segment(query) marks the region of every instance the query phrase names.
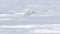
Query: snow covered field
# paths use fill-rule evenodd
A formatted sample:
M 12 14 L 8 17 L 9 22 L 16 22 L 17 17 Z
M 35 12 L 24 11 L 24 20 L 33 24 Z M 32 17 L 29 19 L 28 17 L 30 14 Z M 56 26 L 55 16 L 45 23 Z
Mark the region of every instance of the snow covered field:
M 38 25 L 39 24 L 35 25 L 0 25 L 0 33 L 3 34 L 60 34 L 60 24 L 42 24 Z
M 60 34 L 60 0 L 0 0 L 0 34 Z

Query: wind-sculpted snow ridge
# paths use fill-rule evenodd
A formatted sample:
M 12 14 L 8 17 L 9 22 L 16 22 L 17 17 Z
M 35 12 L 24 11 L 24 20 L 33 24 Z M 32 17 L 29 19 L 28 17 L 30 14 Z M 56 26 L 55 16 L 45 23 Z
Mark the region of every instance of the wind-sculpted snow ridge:
M 23 32 L 25 34 L 46 34 L 44 33 L 49 34 L 53 33 L 54 34 L 54 33 L 56 34 L 60 33 L 60 24 L 39 24 L 41 25 L 36 24 L 34 25 L 0 25 L 0 32 L 5 31 L 2 33 L 6 33 L 4 32 L 9 33 L 19 33 Z
M 26 10 L 18 11 L 13 12 L 15 11 L 7 11 L 13 13 L 11 14 L 0 14 L 0 17 L 7 17 L 5 16 L 9 17 L 12 16 L 10 17 L 14 16 L 16 17 L 19 16 L 17 17 L 26 16 L 53 16 L 57 15 L 55 16 L 60 15 L 60 12 L 52 9 L 48 9 L 36 11 L 34 11 L 30 9 L 24 9 Z
M 37 11 L 34 11 L 30 9 L 26 9 L 21 12 L 22 11 L 14 11 L 16 12 L 11 11 L 14 13 L 10 14 L 0 14 L 0 20 L 16 20 L 17 18 L 21 18 L 21 19 L 25 17 L 42 17 L 40 16 L 44 17 L 42 16 L 46 17 L 55 16 L 60 16 L 60 13 L 59 12 L 55 12 L 55 10 L 49 9 Z

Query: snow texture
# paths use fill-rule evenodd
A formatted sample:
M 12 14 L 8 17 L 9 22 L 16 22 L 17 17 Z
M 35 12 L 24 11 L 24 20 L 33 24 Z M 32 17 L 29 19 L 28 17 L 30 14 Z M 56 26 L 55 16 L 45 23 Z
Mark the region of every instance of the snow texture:
M 0 0 L 0 34 L 60 34 L 60 0 Z

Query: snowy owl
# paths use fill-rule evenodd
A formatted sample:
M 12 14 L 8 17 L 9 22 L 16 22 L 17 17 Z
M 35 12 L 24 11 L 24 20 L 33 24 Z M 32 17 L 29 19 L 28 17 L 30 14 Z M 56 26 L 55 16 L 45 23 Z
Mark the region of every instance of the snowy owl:
M 25 9 L 25 15 L 23 16 L 30 16 L 36 12 L 34 11 L 29 10 L 31 9 Z

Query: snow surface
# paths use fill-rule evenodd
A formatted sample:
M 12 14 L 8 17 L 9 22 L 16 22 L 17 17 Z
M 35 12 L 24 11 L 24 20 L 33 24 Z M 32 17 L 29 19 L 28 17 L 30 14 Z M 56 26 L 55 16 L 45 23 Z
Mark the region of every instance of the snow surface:
M 60 24 L 42 24 L 38 25 L 0 25 L 0 33 L 5 34 L 9 34 L 7 33 L 13 34 L 11 33 L 18 34 L 16 33 L 21 34 L 19 33 L 24 34 L 56 34 L 60 33 Z
M 60 34 L 60 0 L 0 0 L 0 34 Z

